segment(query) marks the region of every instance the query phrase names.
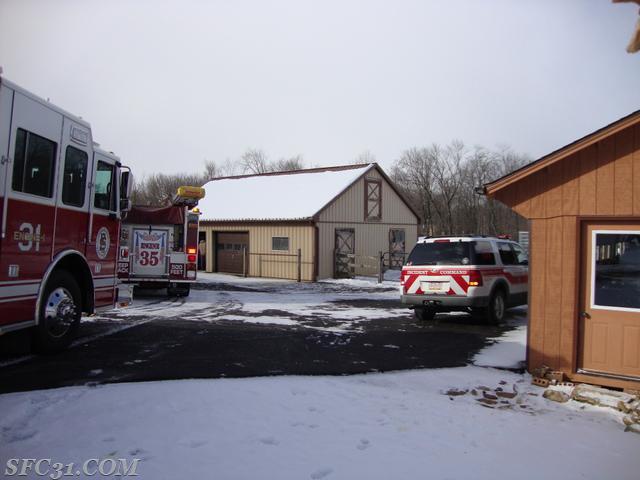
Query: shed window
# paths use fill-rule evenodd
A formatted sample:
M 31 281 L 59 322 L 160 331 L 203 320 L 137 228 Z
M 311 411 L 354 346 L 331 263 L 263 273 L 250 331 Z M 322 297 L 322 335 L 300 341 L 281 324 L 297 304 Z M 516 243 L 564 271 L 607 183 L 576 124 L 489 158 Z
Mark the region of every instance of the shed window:
M 272 250 L 283 251 L 288 251 L 289 249 L 289 237 L 272 237 Z
M 595 231 L 594 254 L 592 269 L 592 307 L 638 311 L 640 307 L 640 232 L 601 232 Z
M 44 197 L 52 198 L 55 166 L 55 160 L 57 145 L 56 143 L 43 137 L 19 128 L 17 129 L 12 180 L 12 187 L 14 191 L 27 193 Z
M 382 186 L 381 181 L 365 179 L 365 221 L 377 221 L 381 220 L 382 200 L 381 192 Z
M 62 193 L 62 200 L 64 204 L 73 206 L 82 207 L 84 204 L 87 168 L 88 162 L 88 157 L 87 153 L 74 147 L 69 146 L 66 148 Z

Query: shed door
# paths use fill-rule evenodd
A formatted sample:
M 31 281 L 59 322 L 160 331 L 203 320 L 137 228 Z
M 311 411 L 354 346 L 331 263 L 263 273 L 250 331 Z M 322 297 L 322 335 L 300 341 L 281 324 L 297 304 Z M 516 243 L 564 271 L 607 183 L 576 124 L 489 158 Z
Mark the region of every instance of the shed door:
M 244 256 L 243 251 L 249 247 L 249 233 L 218 233 L 216 244 L 216 259 L 217 271 L 221 272 L 239 274 L 243 274 L 243 268 Z
M 640 222 L 624 224 L 599 222 L 601 223 L 584 223 L 582 231 L 582 256 L 583 266 L 580 325 L 580 336 L 579 365 L 581 371 L 623 378 L 640 379 Z

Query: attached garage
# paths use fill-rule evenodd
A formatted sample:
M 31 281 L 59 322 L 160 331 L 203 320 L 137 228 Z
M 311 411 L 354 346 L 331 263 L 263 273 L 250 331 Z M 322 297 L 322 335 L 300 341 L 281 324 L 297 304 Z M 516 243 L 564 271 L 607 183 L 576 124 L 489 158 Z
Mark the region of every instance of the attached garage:
M 485 193 L 509 206 L 530 221 L 530 268 L 528 366 L 530 370 L 545 365 L 563 371 L 571 380 L 623 388 L 640 389 L 640 110 L 485 186 Z
M 215 261 L 218 267 L 219 272 L 238 274 L 245 274 L 245 250 L 249 253 L 249 233 L 227 233 L 219 232 L 214 236 L 216 257 Z

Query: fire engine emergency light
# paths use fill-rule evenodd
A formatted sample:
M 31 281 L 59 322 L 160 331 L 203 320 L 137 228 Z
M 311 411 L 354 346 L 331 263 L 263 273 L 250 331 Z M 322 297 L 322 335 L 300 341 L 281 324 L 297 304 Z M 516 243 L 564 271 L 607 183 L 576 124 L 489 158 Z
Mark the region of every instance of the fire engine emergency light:
M 204 188 L 200 187 L 190 186 L 180 186 L 177 190 L 177 196 L 180 197 L 200 200 L 205 197 L 205 192 Z

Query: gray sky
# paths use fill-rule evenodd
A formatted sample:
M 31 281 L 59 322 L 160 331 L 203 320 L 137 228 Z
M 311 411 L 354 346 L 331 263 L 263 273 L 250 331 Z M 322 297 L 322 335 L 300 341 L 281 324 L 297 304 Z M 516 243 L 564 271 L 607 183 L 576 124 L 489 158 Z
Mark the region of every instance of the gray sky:
M 386 168 L 407 148 L 459 138 L 469 145 L 509 144 L 517 151 L 538 157 L 640 108 L 640 54 L 630 55 L 624 51 L 637 18 L 637 6 L 600 0 L 459 1 L 316 1 L 294 0 L 266 1 L 0 0 L 0 61 L 5 77 L 91 122 L 96 142 L 118 154 L 139 176 L 154 172 L 201 171 L 205 159 L 219 162 L 239 157 L 247 148 L 263 148 L 272 159 L 301 154 L 309 165 L 347 164 L 366 149 Z

